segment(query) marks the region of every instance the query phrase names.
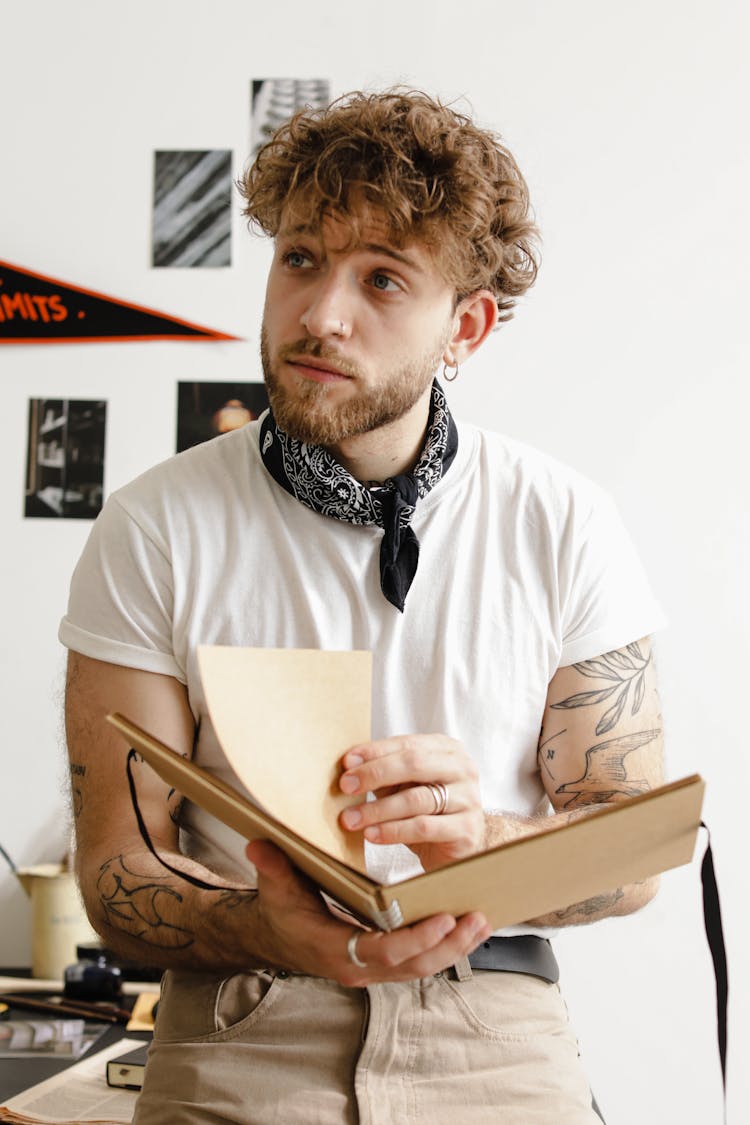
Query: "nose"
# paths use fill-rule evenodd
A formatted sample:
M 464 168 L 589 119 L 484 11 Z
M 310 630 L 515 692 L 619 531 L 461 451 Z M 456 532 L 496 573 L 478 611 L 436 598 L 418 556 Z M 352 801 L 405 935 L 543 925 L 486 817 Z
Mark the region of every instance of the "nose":
M 346 295 L 344 279 L 331 275 L 326 278 L 322 278 L 309 295 L 307 305 L 300 318 L 301 323 L 310 336 L 319 339 L 334 337 L 348 339 L 351 334 L 352 312 Z

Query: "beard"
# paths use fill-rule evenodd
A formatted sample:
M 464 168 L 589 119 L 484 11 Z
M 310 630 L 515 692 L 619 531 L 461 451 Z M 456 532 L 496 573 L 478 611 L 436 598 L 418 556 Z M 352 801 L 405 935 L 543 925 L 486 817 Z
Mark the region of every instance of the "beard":
M 330 361 L 342 372 L 356 378 L 360 377 L 359 368 L 343 360 L 339 352 L 316 340 L 308 338 L 280 347 L 275 357 L 271 356 L 266 327 L 261 330 L 261 359 L 269 401 L 277 424 L 282 431 L 304 443 L 329 447 L 395 422 L 413 408 L 432 381 L 450 337 L 450 324 L 440 340 L 418 358 L 405 361 L 380 379 L 375 386 L 365 386 L 361 392 L 347 401 L 336 403 L 336 386 L 294 376 L 292 389 L 283 386 L 275 368 L 288 357 L 311 356 Z

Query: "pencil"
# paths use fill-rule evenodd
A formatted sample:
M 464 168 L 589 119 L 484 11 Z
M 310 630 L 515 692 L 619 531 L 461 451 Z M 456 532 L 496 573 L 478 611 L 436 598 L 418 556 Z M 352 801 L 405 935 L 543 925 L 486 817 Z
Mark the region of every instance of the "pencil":
M 37 1011 L 49 1014 L 68 1015 L 110 1023 L 125 1022 L 130 1019 L 131 1014 L 128 1010 L 117 1008 L 113 1006 L 101 1007 L 95 1004 L 63 1000 L 43 1000 L 15 994 L 1 994 L 0 1001 L 14 1007 L 31 1011 Z

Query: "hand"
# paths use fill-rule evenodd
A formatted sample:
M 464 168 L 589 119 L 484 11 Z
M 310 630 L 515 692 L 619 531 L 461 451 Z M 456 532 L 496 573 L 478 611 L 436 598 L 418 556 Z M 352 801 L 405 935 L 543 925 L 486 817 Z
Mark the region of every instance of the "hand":
M 419 857 L 426 871 L 481 851 L 485 845 L 485 817 L 482 809 L 476 764 L 459 742 L 447 736 L 435 734 L 393 737 L 352 747 L 342 758 L 344 771 L 339 781 L 340 789 L 347 794 L 374 792 L 377 799 L 349 807 L 340 815 L 340 824 L 348 831 L 364 830 L 365 839 L 378 844 L 404 843 Z M 448 799 L 444 811 L 437 816 L 435 798 L 428 785 L 438 781 L 448 788 Z
M 247 856 L 257 869 L 257 885 L 254 954 L 263 963 L 334 980 L 347 987 L 359 987 L 376 982 L 409 980 L 430 976 L 445 969 L 477 947 L 492 931 L 483 914 L 470 913 L 457 920 L 449 914 L 438 914 L 413 925 L 388 933 L 364 930 L 357 944 L 357 955 L 367 966 L 361 969 L 349 960 L 347 946 L 354 925 L 339 920 L 330 913 L 315 886 L 297 871 L 282 852 L 268 841 L 255 841 L 246 847 Z

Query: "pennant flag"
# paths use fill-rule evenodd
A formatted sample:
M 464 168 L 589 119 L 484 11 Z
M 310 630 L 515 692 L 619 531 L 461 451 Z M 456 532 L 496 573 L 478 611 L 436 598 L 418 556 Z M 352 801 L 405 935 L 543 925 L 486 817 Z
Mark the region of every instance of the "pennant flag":
M 233 336 L 127 302 L 85 289 L 0 261 L 0 344 L 115 342 L 146 340 L 237 340 Z

